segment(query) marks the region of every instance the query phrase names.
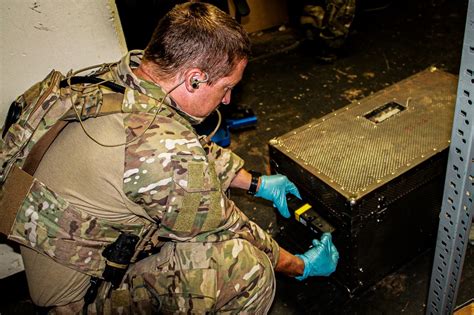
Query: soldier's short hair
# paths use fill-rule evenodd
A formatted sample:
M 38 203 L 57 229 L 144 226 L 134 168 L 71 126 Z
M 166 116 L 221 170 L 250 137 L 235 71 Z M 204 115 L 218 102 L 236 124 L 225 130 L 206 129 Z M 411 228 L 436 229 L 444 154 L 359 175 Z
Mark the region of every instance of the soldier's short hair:
M 144 60 L 154 62 L 157 67 L 158 74 L 168 79 L 187 69 L 195 67 L 207 72 L 209 76 L 208 84 L 213 84 L 217 80 L 230 74 L 239 61 L 248 58 L 250 54 L 250 41 L 247 34 L 239 23 L 229 15 L 212 5 L 206 3 L 188 2 L 176 6 L 163 17 L 156 28 L 151 39 L 144 52 Z

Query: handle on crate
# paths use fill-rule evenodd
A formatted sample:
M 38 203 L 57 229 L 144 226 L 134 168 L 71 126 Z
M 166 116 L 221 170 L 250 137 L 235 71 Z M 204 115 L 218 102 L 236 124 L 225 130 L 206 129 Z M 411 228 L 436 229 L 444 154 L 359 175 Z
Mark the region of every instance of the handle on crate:
M 294 218 L 314 232 L 319 235 L 326 232 L 333 233 L 336 229 L 332 225 L 325 220 L 322 216 L 317 213 L 311 204 L 294 196 L 288 195 L 287 197 L 287 201 L 290 212 L 294 214 Z

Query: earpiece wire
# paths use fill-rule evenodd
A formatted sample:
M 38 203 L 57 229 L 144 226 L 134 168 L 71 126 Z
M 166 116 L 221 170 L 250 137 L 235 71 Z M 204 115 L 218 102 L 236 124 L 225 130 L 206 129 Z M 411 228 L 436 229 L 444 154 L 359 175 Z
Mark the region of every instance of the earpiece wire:
M 214 129 L 209 135 L 204 138 L 205 142 L 208 143 L 210 142 L 212 138 L 217 132 L 221 124 L 222 120 L 222 116 L 219 110 L 217 108 L 216 110 L 218 117 L 218 121 L 215 128 Z
M 127 145 L 133 142 L 142 137 L 151 126 L 155 120 L 162 107 L 167 96 L 177 88 L 184 83 L 184 79 L 167 92 L 165 94 L 157 107 L 153 107 L 155 110 L 153 118 L 142 133 L 136 136 L 132 139 L 122 143 L 116 144 L 109 144 L 103 143 L 98 140 L 91 135 L 86 129 L 81 118 L 72 98 L 72 92 L 69 96 L 74 111 L 82 129 L 86 136 L 99 145 L 106 147 L 117 147 Z M 109 70 L 113 63 L 111 64 L 101 64 L 84 68 L 70 73 L 67 78 L 67 83 L 69 88 L 73 91 L 80 92 L 80 89 L 75 89 L 72 87 L 71 80 L 72 76 L 85 71 L 96 68 L 100 67 L 104 69 L 106 66 Z M 88 85 L 88 86 L 83 89 L 98 86 L 103 83 L 109 81 L 104 79 L 104 81 Z M 81 112 L 83 112 L 84 106 L 81 107 Z

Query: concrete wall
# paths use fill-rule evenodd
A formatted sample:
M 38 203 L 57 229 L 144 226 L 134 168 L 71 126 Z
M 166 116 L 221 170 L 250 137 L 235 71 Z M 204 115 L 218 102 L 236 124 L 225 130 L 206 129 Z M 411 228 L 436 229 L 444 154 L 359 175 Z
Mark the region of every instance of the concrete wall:
M 126 51 L 126 47 L 114 0 L 0 0 L 0 125 L 4 124 L 4 118 L 11 102 L 26 89 L 36 82 L 42 80 L 51 69 L 61 70 L 64 74 L 71 69 L 76 69 L 93 64 L 118 60 Z

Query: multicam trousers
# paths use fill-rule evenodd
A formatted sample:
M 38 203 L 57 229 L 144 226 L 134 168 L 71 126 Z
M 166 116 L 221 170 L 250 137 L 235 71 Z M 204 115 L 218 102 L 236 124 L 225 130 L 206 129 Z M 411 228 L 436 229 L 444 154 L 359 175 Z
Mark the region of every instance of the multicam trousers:
M 216 243 L 179 243 L 169 242 L 163 246 L 159 254 L 153 255 L 140 261 L 130 268 L 121 288 L 109 292 L 107 299 L 101 299 L 101 291 L 96 302 L 89 306 L 89 314 L 215 314 L 267 314 L 274 298 L 275 286 L 275 278 L 272 266 L 267 256 L 247 241 L 240 239 L 235 239 Z
M 240 313 L 263 314 L 267 313 L 273 300 L 275 288 L 275 279 L 272 266 L 267 256 L 244 239 L 234 239 L 215 243 L 176 243 L 170 242 L 164 245 L 159 254 L 151 256 L 139 262 L 129 270 L 126 282 L 129 284 L 134 312 L 141 313 L 159 312 L 164 313 L 222 313 L 235 314 Z

